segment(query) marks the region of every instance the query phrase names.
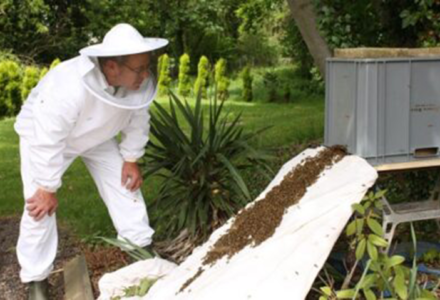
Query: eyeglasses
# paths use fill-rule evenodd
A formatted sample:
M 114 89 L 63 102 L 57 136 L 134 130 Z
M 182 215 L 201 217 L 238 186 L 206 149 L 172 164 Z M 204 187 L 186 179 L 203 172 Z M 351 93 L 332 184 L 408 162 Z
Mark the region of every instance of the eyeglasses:
M 145 71 L 148 75 L 150 72 L 150 71 L 149 67 L 145 68 L 143 68 L 135 69 L 124 63 L 121 64 L 126 67 L 128 69 L 134 73 L 138 76 L 141 76 Z

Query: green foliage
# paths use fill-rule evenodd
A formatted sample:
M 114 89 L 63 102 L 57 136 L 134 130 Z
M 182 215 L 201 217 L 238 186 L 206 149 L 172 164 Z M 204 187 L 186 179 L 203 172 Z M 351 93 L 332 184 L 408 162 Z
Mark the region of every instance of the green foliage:
M 437 249 L 433 248 L 431 249 L 430 249 L 425 253 L 422 256 L 420 260 L 420 261 L 429 265 L 433 265 L 434 263 L 437 267 L 440 261 L 440 253 Z
M 158 80 L 159 94 L 166 94 L 171 82 L 170 69 L 170 59 L 168 55 L 164 54 L 159 57 L 158 70 L 159 77 Z
M 209 73 L 210 65 L 208 58 L 206 56 L 202 56 L 199 61 L 198 68 L 197 78 L 195 82 L 194 89 L 194 93 L 197 97 L 200 93 L 203 99 L 207 97 L 208 77 Z
M 59 58 L 55 58 L 52 62 L 50 66 L 49 70 L 51 70 L 57 66 L 57 65 L 61 63 L 61 60 Z
M 388 246 L 387 242 L 382 238 L 383 232 L 382 227 L 379 222 L 382 205 L 380 200 L 387 192 L 383 190 L 376 193 L 369 192 L 360 204 L 354 204 L 353 209 L 356 213 L 356 217 L 349 223 L 346 229 L 347 236 L 352 238 L 351 244 L 351 248 L 355 250 L 356 261 L 350 272 L 345 279 L 341 290 L 336 291 L 330 286 L 321 287 L 321 300 L 334 299 L 377 299 L 378 295 L 382 300 L 384 291 L 388 291 L 393 299 L 437 299 L 429 289 L 419 286 L 416 281 L 417 275 L 417 268 L 416 259 L 414 256 L 412 268 L 404 266 L 405 258 L 398 255 L 388 256 L 386 249 Z M 367 254 L 369 258 L 361 277 L 357 283 L 352 283 L 353 276 L 358 264 Z M 414 253 L 416 253 L 416 239 L 414 231 L 411 223 L 411 228 L 414 246 Z
M 157 280 L 158 279 L 153 279 L 145 278 L 140 281 L 139 285 L 129 287 L 125 289 L 124 290 L 124 297 L 133 297 L 137 296 L 141 297 L 146 295 L 151 287 L 152 287 Z
M 270 16 L 270 8 L 269 1 L 263 1 L 257 0 L 259 1 L 250 1 L 242 5 L 236 12 L 237 16 L 241 18 L 241 23 L 239 29 L 242 32 L 246 32 L 257 33 L 259 30 L 259 26 L 264 20 L 266 18 Z
M 250 68 L 251 67 L 247 66 L 242 70 L 241 75 L 241 76 L 243 84 L 242 97 L 244 101 L 250 102 L 253 100 L 253 96 L 252 87 L 253 78 L 251 74 Z
M 431 0 L 421 0 L 413 2 L 412 6 L 405 9 L 399 14 L 402 19 L 402 25 L 403 29 L 412 28 L 417 34 L 418 44 L 419 44 L 425 47 L 431 47 L 440 45 L 440 17 L 439 13 L 440 7 L 440 2 Z
M 378 179 L 378 184 L 381 188 L 386 186 L 388 191 L 387 196 L 387 200 L 391 203 L 398 203 L 410 201 L 419 201 L 428 199 L 433 188 L 439 176 L 437 169 L 427 169 L 425 170 L 416 170 L 393 174 L 385 174 Z
M 214 82 L 215 80 L 216 91 L 217 95 L 220 100 L 226 100 L 229 96 L 228 87 L 229 89 L 229 79 L 225 76 L 226 70 L 226 60 L 222 58 L 215 63 L 215 77 Z
M 271 102 L 275 102 L 277 99 L 277 91 L 279 88 L 279 79 L 276 73 L 270 71 L 266 71 L 263 76 L 263 81 L 265 86 L 268 91 L 269 97 L 268 101 Z
M 168 1 L 144 0 L 122 0 L 118 1 L 98 0 L 94 1 L 86 0 L 69 1 L 29 0 L 3 0 L 0 5 L 0 49 L 10 50 L 20 56 L 26 56 L 42 64 L 51 62 L 55 57 L 59 57 L 63 60 L 77 55 L 79 49 L 96 41 L 101 41 L 107 31 L 117 23 L 129 23 L 136 27 L 142 35 L 165 37 L 171 41 L 167 49 L 171 57 L 179 57 L 186 52 L 192 57 L 199 57 L 205 53 L 210 53 L 210 60 L 215 60 L 221 57 L 234 58 L 239 59 L 236 49 L 240 20 L 235 11 L 250 0 L 189 1 L 172 0 Z
M 39 79 L 41 80 L 47 73 L 50 69 L 51 70 L 57 66 L 61 61 L 61 60 L 57 58 L 53 60 L 49 68 L 49 69 L 46 67 L 42 68 L 41 70 Z
M 19 111 L 22 103 L 21 97 L 21 93 L 22 73 L 21 67 L 16 61 L 12 60 L 4 60 L 0 62 L 0 117 L 7 116 L 12 116 L 16 115 Z
M 379 1 L 359 0 L 355 1 L 333 0 L 312 0 L 317 17 L 317 23 L 319 31 L 331 49 L 353 47 L 424 47 L 440 45 L 440 20 L 439 16 L 440 2 L 431 0 L 404 1 L 396 0 Z M 280 38 L 283 54 L 291 58 L 300 65 L 299 72 L 305 78 L 311 79 L 310 69 L 313 65 L 313 61 L 296 25 L 293 19 L 286 16 L 280 21 Z
M 161 212 L 157 216 L 157 229 L 160 233 L 173 236 L 186 228 L 192 235 L 207 234 L 220 225 L 250 200 L 250 195 L 246 184 L 240 173 L 245 169 L 261 167 L 265 167 L 266 157 L 249 145 L 249 141 L 260 132 L 257 130 L 250 134 L 245 134 L 240 126 L 241 114 L 233 117 L 223 113 L 223 101 L 219 104 L 216 99 L 210 103 L 207 120 L 202 107 L 201 94 L 196 100 L 194 109 L 187 102 L 183 102 L 171 93 L 169 112 L 163 106 L 155 102 L 156 113 L 152 114 L 151 121 L 151 132 L 153 137 L 146 149 L 145 162 L 146 178 L 156 173 L 163 178 L 158 197 L 153 204 L 152 210 Z
M 409 46 L 416 47 L 421 45 L 417 43 L 417 38 L 415 32 L 410 28 L 405 28 L 405 22 L 400 15 L 409 8 L 417 6 L 414 1 L 406 1 L 392 0 L 372 3 L 371 1 L 363 0 L 348 2 L 341 0 L 322 0 L 316 1 L 318 14 L 318 25 L 326 40 L 331 48 L 355 47 L 366 46 L 396 47 Z
M 158 279 L 142 278 L 138 285 L 131 286 L 124 289 L 124 295 L 121 297 L 114 297 L 110 299 L 112 300 L 122 300 L 123 298 L 134 297 L 142 297 L 146 295 L 151 287 L 153 286 Z
M 378 251 L 376 247 L 387 247 L 387 242 L 382 237 L 383 233 L 382 228 L 379 222 L 382 217 L 375 211 L 382 208 L 382 204 L 379 199 L 384 195 L 386 191 L 381 191 L 375 194 L 371 192 L 365 197 L 362 204 L 354 204 L 353 208 L 359 216 L 347 225 L 347 236 L 352 237 L 351 247 L 356 248 L 356 259 L 361 260 L 367 251 L 371 259 L 376 260 Z
M 422 47 L 439 45 L 440 40 L 440 19 L 438 14 L 440 7 L 440 2 L 431 0 L 403 1 L 396 0 L 376 1 L 361 0 L 349 2 L 341 0 L 320 0 L 315 2 L 318 13 L 318 19 L 319 27 L 331 48 L 340 47 L 378 46 L 385 47 Z
M 238 37 L 239 19 L 234 12 L 240 5 L 248 0 L 191 1 L 172 0 L 168 1 L 146 0 L 122 0 L 118 1 L 99 0 L 86 2 L 90 8 L 84 12 L 89 22 L 87 29 L 93 36 L 101 39 L 110 27 L 120 22 L 128 22 L 137 28 L 143 35 L 165 37 L 172 41 L 167 48 L 170 57 L 180 57 L 183 53 L 187 53 L 192 57 L 198 58 L 204 54 L 209 53 L 211 60 L 224 56 L 234 55 L 234 46 Z M 198 59 L 193 62 L 198 63 Z
M 76 56 L 80 48 L 86 45 L 89 40 L 92 36 L 87 35 L 92 31 L 82 30 L 88 22 L 86 15 L 90 10 L 90 1 L 85 0 L 71 1 L 27 0 L 18 1 L 14 0 L 2 0 L 0 6 L 0 49 L 9 50 L 21 57 L 27 57 L 34 61 L 41 63 L 48 63 L 58 56 L 65 58 Z
M 277 43 L 265 36 L 260 34 L 243 33 L 239 39 L 238 48 L 238 52 L 241 56 L 241 65 L 248 64 L 255 66 L 272 66 L 276 65 L 280 56 L 280 49 L 276 46 Z
M 178 91 L 179 95 L 184 96 L 188 96 L 190 93 L 191 89 L 189 72 L 190 70 L 190 59 L 189 55 L 185 53 L 180 57 L 179 61 L 179 65 L 178 86 Z
M 293 18 L 285 18 L 280 26 L 283 28 L 282 33 L 280 37 L 280 44 L 283 57 L 288 57 L 292 59 L 298 67 L 297 73 L 303 78 L 310 79 L 310 71 L 314 64 L 313 59 L 308 50 L 307 46 L 304 41 L 298 28 Z
M 153 258 L 155 255 L 148 250 L 144 248 L 138 246 L 130 241 L 131 240 L 125 239 L 121 240 L 121 239 L 108 238 L 104 237 L 98 237 L 98 239 L 102 240 L 108 244 L 119 248 L 123 251 L 124 251 L 136 261 L 140 261 L 148 259 Z
M 21 87 L 21 98 L 23 102 L 26 100 L 30 92 L 37 84 L 40 78 L 40 71 L 37 67 L 33 66 L 27 66 L 25 69 L 24 73 L 23 80 Z
M 222 58 L 218 60 L 215 65 L 215 78 L 214 80 L 216 84 L 225 76 L 226 68 L 226 60 Z
M 39 80 L 40 80 L 48 73 L 49 69 L 47 67 L 43 67 L 40 72 Z
M 241 56 L 240 61 L 241 66 L 248 64 L 255 66 L 272 66 L 276 64 L 280 56 L 278 32 L 280 27 L 280 21 L 285 15 L 289 16 L 289 12 L 286 1 L 278 0 L 254 0 L 243 3 L 237 10 L 235 14 L 240 18 L 238 52 Z
M 324 95 L 324 88 L 320 86 L 321 82 L 308 79 L 298 73 L 298 65 L 286 62 L 282 67 L 272 68 L 258 68 L 252 69 L 253 81 L 253 101 L 266 102 L 271 98 L 271 93 L 273 93 L 272 99 L 274 99 L 280 103 L 296 103 L 301 102 L 312 94 L 319 98 L 323 99 Z M 271 86 L 267 86 L 268 82 L 267 74 L 268 72 L 276 78 L 276 83 L 277 87 Z M 241 94 L 239 97 L 236 91 L 239 87 L 231 86 L 231 98 L 236 99 L 242 99 Z M 240 93 L 242 90 L 241 85 L 240 87 Z M 237 82 L 233 82 L 234 86 Z
M 184 53 L 196 58 L 209 53 L 209 61 L 215 61 L 222 57 L 228 60 L 230 70 L 239 69 L 248 63 L 254 66 L 265 65 L 272 65 L 278 61 L 280 54 L 292 58 L 301 65 L 300 72 L 306 78 L 311 78 L 309 72 L 312 65 L 312 60 L 297 28 L 292 20 L 286 1 L 280 0 L 230 0 L 208 1 L 186 1 L 122 0 L 118 1 L 96 0 L 59 1 L 39 0 L 3 0 L 0 6 L 0 49 L 10 51 L 42 64 L 51 62 L 56 56 L 64 59 L 77 55 L 79 49 L 87 45 L 101 40 L 107 31 L 115 24 L 122 22 L 132 23 L 145 36 L 160 36 L 168 38 L 171 42 L 167 50 L 171 57 L 179 57 Z M 398 0 L 376 1 L 313 0 L 313 4 L 317 13 L 317 21 L 320 31 L 331 48 L 338 47 L 376 46 L 400 47 L 433 46 L 439 44 L 440 20 L 438 16 L 440 2 L 431 0 L 404 1 Z M 196 59 L 192 63 L 197 64 Z
M 157 68 L 156 72 L 158 75 L 159 77 L 162 70 L 162 65 L 163 55 L 161 56 L 159 56 L 157 60 Z

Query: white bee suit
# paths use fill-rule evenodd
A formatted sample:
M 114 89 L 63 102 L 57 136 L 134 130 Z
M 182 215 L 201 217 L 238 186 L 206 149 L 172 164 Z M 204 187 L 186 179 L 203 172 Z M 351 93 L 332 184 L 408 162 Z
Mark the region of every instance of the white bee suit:
M 140 246 L 149 245 L 154 232 L 149 225 L 145 203 L 140 191 L 131 192 L 121 185 L 121 174 L 124 161 L 134 161 L 143 156 L 149 133 L 149 116 L 148 109 L 156 94 L 156 84 L 150 76 L 137 91 L 130 91 L 120 88 L 117 92 L 107 84 L 95 58 L 81 55 L 59 65 L 48 73 L 45 77 L 31 93 L 17 118 L 15 129 L 20 136 L 21 170 L 25 199 L 32 197 L 38 188 L 55 192 L 61 185 L 61 179 L 63 174 L 76 157 L 81 157 L 92 176 L 105 203 L 119 236 L 126 238 Z M 51 216 L 46 215 L 41 221 L 35 221 L 25 208 L 22 218 L 17 249 L 17 256 L 22 269 L 20 275 L 23 282 L 37 281 L 45 279 L 51 271 L 57 248 L 57 234 L 55 214 Z M 115 137 L 121 132 L 121 143 L 116 142 Z

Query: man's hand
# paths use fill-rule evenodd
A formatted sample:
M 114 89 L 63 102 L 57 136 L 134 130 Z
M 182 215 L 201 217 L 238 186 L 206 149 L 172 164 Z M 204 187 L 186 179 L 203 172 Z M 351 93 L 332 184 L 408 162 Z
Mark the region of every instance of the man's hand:
M 141 187 L 143 179 L 139 168 L 136 162 L 124 162 L 122 169 L 122 177 L 121 184 L 129 190 L 133 192 L 137 190 Z
M 39 189 L 38 189 L 32 197 L 26 200 L 27 204 L 27 210 L 29 211 L 29 215 L 34 218 L 35 221 L 40 221 L 47 213 L 50 217 L 55 212 L 58 206 L 58 201 L 54 193 L 49 192 Z

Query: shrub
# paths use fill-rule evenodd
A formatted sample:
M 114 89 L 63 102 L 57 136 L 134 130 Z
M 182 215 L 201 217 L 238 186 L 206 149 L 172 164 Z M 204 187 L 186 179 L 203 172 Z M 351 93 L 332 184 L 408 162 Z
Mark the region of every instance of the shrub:
M 207 92 L 208 80 L 209 70 L 210 66 L 208 58 L 206 56 L 202 56 L 199 61 L 197 78 L 195 82 L 194 91 L 195 95 L 201 94 L 203 99 L 207 97 Z
M 163 56 L 159 56 L 157 60 L 157 68 L 156 72 L 158 73 L 156 73 L 159 77 L 161 72 L 162 62 Z
M 180 57 L 179 64 L 179 75 L 178 91 L 179 95 L 183 96 L 187 96 L 189 95 L 191 90 L 190 81 L 189 70 L 190 72 L 190 59 L 189 55 L 185 53 Z
M 243 83 L 243 89 L 242 96 L 244 101 L 250 102 L 253 100 L 253 96 L 252 87 L 253 78 L 250 72 L 250 68 L 251 67 L 247 66 L 242 70 L 241 75 L 241 76 Z
M 268 101 L 271 102 L 275 102 L 277 98 L 277 91 L 279 87 L 280 83 L 278 76 L 275 72 L 270 71 L 266 71 L 263 76 L 263 81 L 265 86 L 269 93 L 269 97 Z
M 229 79 L 225 76 L 226 68 L 226 60 L 222 58 L 218 60 L 215 66 L 215 78 L 216 92 L 220 100 L 225 100 L 229 97 L 228 88 L 230 83 Z
M 46 67 L 43 68 L 40 73 L 40 80 L 46 75 L 49 70 L 51 70 L 57 66 L 61 61 L 61 60 L 57 58 L 57 59 L 54 60 L 51 64 L 49 68 L 49 69 Z
M 0 117 L 7 116 L 12 116 L 16 115 L 19 111 L 22 103 L 21 96 L 22 71 L 20 65 L 16 61 L 10 60 L 4 60 L 0 62 Z
M 238 45 L 238 50 L 241 57 L 244 62 L 252 65 L 263 66 L 272 66 L 277 64 L 278 56 L 279 56 L 277 47 L 266 34 L 260 31 L 260 32 L 254 34 L 250 33 L 244 33 L 240 36 Z
M 26 100 L 30 92 L 37 84 L 40 79 L 40 71 L 37 67 L 33 66 L 28 66 L 25 68 L 23 80 L 21 87 L 21 98 L 23 102 Z
M 219 103 L 215 100 L 210 103 L 207 121 L 205 119 L 201 103 L 201 93 L 196 99 L 194 109 L 187 102 L 183 102 L 172 93 L 170 99 L 170 112 L 164 109 L 158 102 L 154 102 L 156 111 L 151 117 L 151 132 L 153 137 L 146 149 L 145 160 L 145 171 L 146 178 L 157 173 L 163 178 L 157 199 L 153 202 L 152 211 L 157 212 L 152 218 L 153 222 L 157 221 L 156 228 L 159 234 L 166 234 L 173 237 L 186 228 L 193 235 L 206 235 L 219 226 L 250 200 L 250 195 L 246 184 L 240 174 L 242 170 L 252 167 L 267 168 L 265 162 L 266 156 L 252 148 L 248 141 L 259 133 L 244 134 L 240 124 L 241 114 L 232 119 L 227 115 L 222 115 L 223 101 Z M 203 125 L 207 124 L 206 131 Z M 262 174 L 267 174 L 267 170 Z
M 377 299 L 378 295 L 382 300 L 385 291 L 390 295 L 389 299 L 437 299 L 434 295 L 432 288 L 420 285 L 417 279 L 417 271 L 416 256 L 414 255 L 411 269 L 404 265 L 405 257 L 398 255 L 388 256 L 387 251 L 389 246 L 387 241 L 381 237 L 384 233 L 380 220 L 382 205 L 381 199 L 387 191 L 383 190 L 376 193 L 370 192 L 366 195 L 360 204 L 354 204 L 353 208 L 356 213 L 355 218 L 350 222 L 346 228 L 346 233 L 348 237 L 352 239 L 350 243 L 350 249 L 354 252 L 354 256 L 356 260 L 352 266 L 350 271 L 345 278 L 340 290 L 335 290 L 331 283 L 326 286 L 320 288 L 321 297 L 319 299 L 326 300 L 335 299 Z M 414 229 L 411 222 L 411 233 L 413 241 L 413 253 L 417 253 L 417 243 Z M 364 259 L 367 261 L 364 264 L 364 269 L 360 276 L 355 274 L 359 266 Z M 364 298 L 358 296 L 364 295 Z
M 43 67 L 40 72 L 39 80 L 40 80 L 48 73 L 49 69 L 47 67 Z
M 291 97 L 291 89 L 289 83 L 284 83 L 282 87 L 283 97 L 284 102 L 289 102 Z
M 58 58 L 56 58 L 51 64 L 49 70 L 50 70 L 56 67 L 57 65 L 61 63 L 61 60 Z
M 169 65 L 170 67 L 170 59 L 168 55 L 167 54 L 163 54 L 163 55 L 159 57 L 159 75 L 158 82 L 159 90 L 159 94 L 165 94 L 167 91 L 170 85 L 171 81 L 170 70 Z

